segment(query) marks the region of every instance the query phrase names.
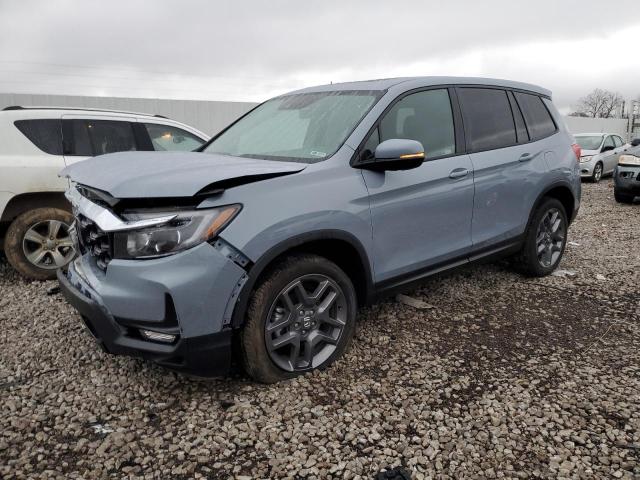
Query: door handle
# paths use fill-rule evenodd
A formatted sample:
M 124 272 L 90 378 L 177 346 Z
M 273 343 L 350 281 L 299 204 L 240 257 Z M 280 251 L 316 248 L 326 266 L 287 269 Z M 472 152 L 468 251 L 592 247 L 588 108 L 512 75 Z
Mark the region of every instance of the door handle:
M 464 168 L 459 168 L 452 170 L 449 175 L 449 178 L 454 179 L 462 178 L 466 176 L 469 172 L 469 170 Z
M 519 162 L 523 162 L 531 160 L 533 157 L 534 156 L 529 153 L 523 153 L 519 158 Z

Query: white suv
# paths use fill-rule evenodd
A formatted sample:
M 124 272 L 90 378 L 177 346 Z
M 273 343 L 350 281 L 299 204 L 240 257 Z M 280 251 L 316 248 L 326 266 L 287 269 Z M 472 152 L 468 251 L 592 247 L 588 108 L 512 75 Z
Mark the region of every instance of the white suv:
M 140 150 L 153 151 L 193 151 L 208 140 L 208 136 L 193 128 L 160 116 L 127 112 L 81 109 L 37 107 L 8 107 L 0 112 L 0 243 L 10 264 L 25 277 L 40 280 L 54 278 L 56 269 L 67 264 L 75 254 L 68 230 L 72 222 L 71 208 L 63 193 L 68 186 L 67 180 L 58 177 L 58 172 L 67 165 L 93 156 L 122 151 Z

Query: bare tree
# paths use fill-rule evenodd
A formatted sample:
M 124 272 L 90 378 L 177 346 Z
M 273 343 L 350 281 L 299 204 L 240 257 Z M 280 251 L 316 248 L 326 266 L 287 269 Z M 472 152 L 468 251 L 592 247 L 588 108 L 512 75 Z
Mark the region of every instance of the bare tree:
M 576 108 L 576 114 L 580 116 L 584 116 L 596 118 L 609 118 L 613 117 L 618 107 L 620 107 L 624 100 L 621 94 L 597 88 L 589 94 L 578 101 Z
M 640 114 L 640 95 L 638 95 L 636 99 L 631 102 L 629 110 L 630 115 L 634 115 L 636 116 Z

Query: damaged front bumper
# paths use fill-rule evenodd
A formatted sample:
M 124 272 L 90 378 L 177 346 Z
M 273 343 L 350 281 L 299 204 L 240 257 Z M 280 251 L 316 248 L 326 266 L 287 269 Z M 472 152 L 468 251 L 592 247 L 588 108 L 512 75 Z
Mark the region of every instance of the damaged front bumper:
M 617 192 L 630 195 L 640 196 L 640 166 L 634 166 L 618 165 L 614 172 L 614 185 Z
M 95 260 L 86 254 L 70 264 L 67 272 L 58 271 L 58 278 L 63 296 L 80 314 L 89 331 L 104 350 L 113 354 L 141 357 L 189 374 L 208 377 L 222 375 L 228 372 L 231 362 L 232 329 L 229 325 L 237 297 L 247 273 L 220 249 L 207 243 L 178 254 L 153 260 L 113 260 L 105 273 L 95 267 Z

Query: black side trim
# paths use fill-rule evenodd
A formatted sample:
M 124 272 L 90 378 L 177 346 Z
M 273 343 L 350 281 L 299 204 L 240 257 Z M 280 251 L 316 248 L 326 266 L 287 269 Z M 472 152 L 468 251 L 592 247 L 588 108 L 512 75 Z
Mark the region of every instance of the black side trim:
M 504 257 L 517 252 L 521 247 L 524 240 L 524 234 L 512 239 L 474 251 L 469 254 L 442 262 L 411 272 L 379 282 L 375 284 L 375 300 L 387 297 L 416 285 L 427 278 L 445 272 L 449 272 L 461 267 L 474 263 L 484 262 Z
M 350 233 L 340 230 L 327 229 L 304 233 L 290 238 L 273 247 L 260 257 L 260 259 L 252 266 L 248 272 L 248 279 L 244 285 L 239 295 L 233 314 L 231 323 L 233 327 L 239 327 L 244 321 L 245 314 L 251 294 L 258 278 L 274 259 L 287 251 L 306 243 L 321 240 L 339 240 L 347 242 L 357 251 L 360 258 L 360 262 L 364 265 L 366 282 L 366 303 L 371 303 L 374 297 L 373 277 L 368 256 L 364 248 L 358 239 Z

